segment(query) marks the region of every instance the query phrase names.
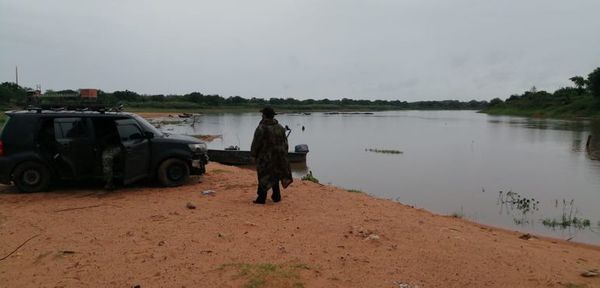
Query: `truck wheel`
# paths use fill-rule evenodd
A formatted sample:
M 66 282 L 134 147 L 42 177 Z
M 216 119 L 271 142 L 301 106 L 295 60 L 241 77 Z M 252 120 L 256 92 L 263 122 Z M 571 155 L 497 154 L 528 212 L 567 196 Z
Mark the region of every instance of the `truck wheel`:
M 19 191 L 29 193 L 34 192 L 38 192 L 43 191 L 47 189 L 50 183 L 50 171 L 43 164 L 36 162 L 26 162 L 19 165 L 14 171 L 13 176 L 13 180 L 15 184 Z
M 160 183 L 164 186 L 169 187 L 181 186 L 188 180 L 190 173 L 189 166 L 184 161 L 174 158 L 165 160 L 159 167 L 158 170 L 158 179 Z

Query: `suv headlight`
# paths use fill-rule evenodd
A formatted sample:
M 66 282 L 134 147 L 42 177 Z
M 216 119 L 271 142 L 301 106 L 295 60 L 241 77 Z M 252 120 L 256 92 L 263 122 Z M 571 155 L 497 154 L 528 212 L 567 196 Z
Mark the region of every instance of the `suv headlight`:
M 199 153 L 203 153 L 207 152 L 207 146 L 205 143 L 201 143 L 199 144 L 188 144 L 189 147 L 192 152 Z

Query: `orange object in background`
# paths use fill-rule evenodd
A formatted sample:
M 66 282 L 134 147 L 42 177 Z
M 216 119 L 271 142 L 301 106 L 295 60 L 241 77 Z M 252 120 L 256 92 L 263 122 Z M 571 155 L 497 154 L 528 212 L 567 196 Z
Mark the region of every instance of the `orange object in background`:
M 98 90 L 96 89 L 81 89 L 79 90 L 80 94 L 80 97 L 83 98 L 97 98 Z

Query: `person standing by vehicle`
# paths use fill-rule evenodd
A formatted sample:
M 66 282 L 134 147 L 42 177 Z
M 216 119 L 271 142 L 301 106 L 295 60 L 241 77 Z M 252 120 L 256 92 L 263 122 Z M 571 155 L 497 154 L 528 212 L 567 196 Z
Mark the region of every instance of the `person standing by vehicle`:
M 104 190 L 111 191 L 115 189 L 114 180 L 114 171 L 116 159 L 121 155 L 121 145 L 119 135 L 116 130 L 116 127 L 112 126 L 112 131 L 105 136 L 102 142 L 103 142 L 102 160 L 104 180 L 105 180 L 105 185 Z
M 269 107 L 265 107 L 259 112 L 262 112 L 262 119 L 255 131 L 251 147 L 251 155 L 255 160 L 257 165 L 258 187 L 257 192 L 258 196 L 254 202 L 257 204 L 265 204 L 268 190 L 272 188 L 273 191 L 271 199 L 275 202 L 281 201 L 281 195 L 279 185 L 280 180 L 283 188 L 286 188 L 293 182 L 290 165 L 287 157 L 288 149 L 288 143 L 284 128 L 274 117 L 276 114 L 273 108 Z

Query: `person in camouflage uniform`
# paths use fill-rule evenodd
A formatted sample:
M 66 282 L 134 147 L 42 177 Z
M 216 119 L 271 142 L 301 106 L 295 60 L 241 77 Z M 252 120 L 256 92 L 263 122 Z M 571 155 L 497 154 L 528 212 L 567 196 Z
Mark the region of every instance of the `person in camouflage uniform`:
M 119 156 L 121 152 L 121 147 L 113 145 L 105 148 L 102 153 L 103 172 L 105 183 L 105 189 L 111 191 L 115 189 L 114 180 L 114 167 L 115 159 Z
M 114 169 L 116 158 L 120 156 L 121 152 L 119 137 L 118 133 L 114 132 L 105 136 L 103 140 L 104 148 L 102 154 L 102 158 L 103 172 L 105 183 L 105 190 L 111 191 L 115 189 L 114 180 Z
M 273 191 L 271 199 L 275 202 L 281 201 L 281 197 L 279 185 L 280 180 L 283 188 L 287 188 L 292 182 L 291 168 L 287 157 L 288 149 L 288 143 L 284 128 L 273 118 L 276 114 L 274 110 L 270 107 L 266 107 L 261 110 L 262 114 L 262 119 L 255 131 L 251 147 L 251 153 L 257 164 L 258 186 L 257 192 L 258 196 L 254 203 L 263 204 L 266 202 L 267 192 L 271 187 Z

